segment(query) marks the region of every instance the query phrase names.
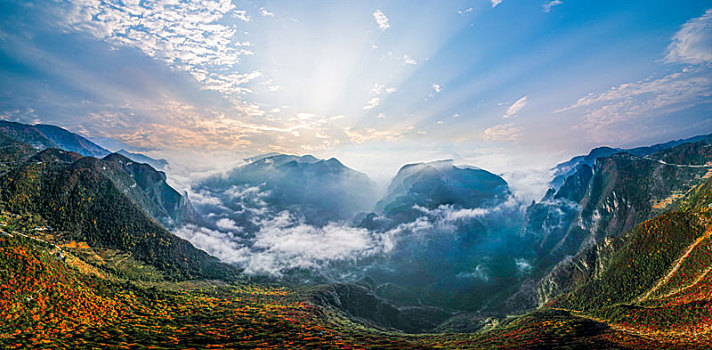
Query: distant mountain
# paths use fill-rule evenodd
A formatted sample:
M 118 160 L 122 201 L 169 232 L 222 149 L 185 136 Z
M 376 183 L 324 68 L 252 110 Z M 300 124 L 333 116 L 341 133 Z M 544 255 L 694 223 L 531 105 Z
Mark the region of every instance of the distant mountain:
M 650 146 L 646 146 L 628 149 L 605 147 L 598 147 L 593 149 L 586 155 L 574 157 L 568 161 L 559 164 L 553 168 L 553 178 L 549 185 L 556 192 L 563 183 L 565 179 L 572 175 L 584 165 L 592 167 L 597 159 L 610 156 L 616 153 L 624 152 L 641 157 L 645 157 L 664 150 L 669 149 L 682 144 L 693 143 L 710 139 L 712 135 L 700 135 L 690 138 L 676 140 Z
M 244 208 L 265 209 L 272 213 L 276 213 L 286 210 L 303 218 L 307 223 L 319 225 L 332 221 L 351 220 L 357 212 L 370 210 L 375 202 L 378 194 L 376 184 L 364 174 L 347 167 L 334 158 L 326 159 L 318 159 L 310 155 L 300 156 L 277 154 L 270 154 L 248 159 L 249 163 L 234 169 L 223 175 L 212 176 L 193 188 L 220 199 L 222 204 L 236 212 L 244 212 Z M 236 200 L 236 194 L 246 190 L 253 195 L 260 194 L 259 200 L 250 202 Z M 239 222 L 244 222 L 247 226 L 251 218 L 233 217 Z
M 501 203 L 511 195 L 506 181 L 500 177 L 485 170 L 473 167 L 455 167 L 451 159 L 425 163 L 409 164 L 402 167 L 390 184 L 386 194 L 376 205 L 376 212 L 389 217 L 400 217 L 398 221 L 411 220 L 418 216 L 420 212 L 415 207 L 434 209 L 443 205 L 450 205 L 457 208 L 474 208 L 491 207 Z
M 0 121 L 0 132 L 4 133 L 8 136 L 25 143 L 37 149 L 58 148 L 77 153 L 86 156 L 103 157 L 109 154 L 109 151 L 97 145 L 83 137 L 56 126 L 39 124 L 35 125 L 30 125 L 6 121 Z
M 9 168 L 37 153 L 37 150 L 55 148 L 85 156 L 102 157 L 107 161 L 116 166 L 107 169 L 121 169 L 111 173 L 110 177 L 132 200 L 156 220 L 166 227 L 173 228 L 187 222 L 198 222 L 198 217 L 186 195 L 181 195 L 167 184 L 165 174 L 143 163 L 155 163 L 159 165 L 168 164 L 163 160 L 157 160 L 138 154 L 122 151 L 141 161 L 136 161 L 124 156 L 113 154 L 82 137 L 55 126 L 38 124 L 33 126 L 14 122 L 0 121 L 0 145 L 4 150 L 1 157 L 6 160 L 0 164 L 0 173 L 3 168 Z
M 597 158 L 592 167 L 584 164 L 575 172 L 566 179 L 558 191 L 549 191 L 542 201 L 530 207 L 528 216 L 529 220 L 527 229 L 530 233 L 543 234 L 540 248 L 547 252 L 558 251 L 564 255 L 576 252 L 584 242 L 595 242 L 605 236 L 615 236 L 645 220 L 658 215 L 683 194 L 698 183 L 708 170 L 700 165 L 712 160 L 712 137 L 705 137 L 696 142 L 688 142 L 642 157 L 623 152 L 606 157 Z M 647 150 L 658 149 L 652 147 Z
M 596 159 L 609 156 L 622 151 L 620 148 L 600 147 L 592 150 L 587 155 L 575 157 L 566 162 L 558 164 L 554 169 L 553 179 L 550 183 L 550 187 L 555 191 L 558 191 L 566 179 L 574 174 L 585 166 L 591 167 L 595 164 Z
M 155 159 L 144 155 L 139 153 L 135 153 L 129 152 L 123 149 L 122 149 L 114 153 L 122 155 L 136 162 L 141 163 L 145 163 L 157 170 L 164 170 L 168 163 L 165 159 Z

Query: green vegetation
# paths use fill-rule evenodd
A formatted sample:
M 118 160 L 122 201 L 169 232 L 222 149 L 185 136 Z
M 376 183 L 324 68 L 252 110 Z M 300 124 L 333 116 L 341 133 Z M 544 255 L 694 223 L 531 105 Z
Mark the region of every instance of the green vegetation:
M 391 329 L 378 329 L 356 321 L 369 316 L 365 307 L 382 308 L 390 307 L 372 295 L 364 295 L 360 302 L 347 296 L 364 292 L 358 285 L 334 285 L 288 288 L 266 282 L 248 283 L 236 268 L 222 263 L 167 231 L 156 221 L 159 215 L 175 215 L 180 196 L 164 183 L 160 173 L 145 165 L 133 165 L 120 155 L 102 160 L 52 148 L 39 152 L 11 135 L 0 133 L 0 267 L 0 348 L 18 349 L 154 348 L 158 349 L 257 348 L 317 349 L 544 348 L 638 349 L 709 348 L 712 339 L 712 179 L 707 168 L 678 166 L 688 158 L 699 166 L 712 157 L 708 144 L 690 144 L 643 159 L 623 154 L 604 159 L 595 173 L 583 174 L 561 188 L 582 202 L 584 221 L 599 215 L 598 231 L 592 233 L 599 243 L 571 260 L 564 293 L 537 310 L 521 316 L 484 318 L 470 313 L 454 313 L 457 320 L 482 324 L 482 329 L 474 333 L 404 334 Z M 377 294 L 406 301 L 422 297 L 392 284 L 375 289 Z M 573 248 L 586 237 L 586 230 L 566 232 Z M 423 313 L 421 321 L 438 323 L 450 313 Z M 338 302 L 322 302 L 326 297 L 337 297 Z M 25 139 L 37 136 L 31 129 Z M 361 284 L 373 287 L 366 279 Z
M 82 157 L 77 154 L 56 149 L 47 149 L 20 163 L 0 177 L 0 199 L 6 209 L 18 213 L 36 213 L 47 219 L 48 223 L 61 231 L 64 238 L 85 241 L 90 245 L 130 252 L 134 257 L 163 271 L 168 277 L 181 279 L 190 278 L 237 278 L 237 270 L 193 247 L 190 243 L 171 234 L 158 223 L 116 186 L 107 172 L 117 173 L 116 164 L 89 157 Z

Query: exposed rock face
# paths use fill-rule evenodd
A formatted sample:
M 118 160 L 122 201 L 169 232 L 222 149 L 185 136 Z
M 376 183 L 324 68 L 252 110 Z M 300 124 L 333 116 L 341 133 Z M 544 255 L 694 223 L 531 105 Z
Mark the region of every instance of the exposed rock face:
M 186 194 L 181 195 L 167 183 L 165 173 L 156 170 L 147 164 L 135 162 L 128 158 L 117 153 L 113 153 L 104 158 L 105 164 L 102 169 L 120 189 L 154 218 L 168 228 L 174 228 L 188 222 L 196 222 L 198 218 Z
M 701 165 L 712 160 L 712 137 L 694 138 L 695 142 L 669 143 L 675 147 L 667 148 L 655 146 L 633 150 L 636 155 L 624 152 L 595 159 L 592 168 L 585 164 L 580 165 L 577 170 L 566 178 L 558 189 L 552 187 L 541 202 L 532 204 L 528 209 L 525 235 L 533 240 L 540 256 L 531 281 L 523 283 L 519 291 L 506 301 L 502 310 L 512 311 L 529 309 L 548 302 L 558 295 L 569 291 L 581 281 L 596 277 L 602 272 L 608 258 L 617 247 L 612 239 L 630 230 L 640 223 L 664 213 L 677 206 L 676 201 L 692 188 L 702 182 L 709 169 Z M 660 152 L 648 154 L 655 150 Z
M 575 286 L 588 280 L 598 278 L 605 270 L 612 254 L 622 242 L 606 236 L 600 244 L 595 244 L 590 248 L 574 256 L 569 256 L 565 258 L 554 267 L 539 283 L 536 290 L 537 305 L 543 305 L 548 303 L 558 296 L 571 291 Z

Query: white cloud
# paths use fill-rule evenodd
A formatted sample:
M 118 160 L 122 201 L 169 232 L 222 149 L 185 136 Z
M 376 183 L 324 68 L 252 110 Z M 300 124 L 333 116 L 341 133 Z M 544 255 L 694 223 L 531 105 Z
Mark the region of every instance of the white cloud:
M 552 0 L 550 1 L 546 1 L 543 5 L 544 11 L 546 12 L 550 12 L 552 7 L 562 4 L 562 1 L 558 0 Z
M 373 14 L 373 16 L 381 30 L 384 31 L 390 27 L 389 20 L 383 12 L 379 9 L 377 9 Z
M 189 241 L 197 247 L 227 263 L 233 263 L 243 267 L 248 274 L 266 274 L 279 276 L 284 270 L 298 268 L 309 269 L 322 267 L 333 261 L 356 259 L 385 251 L 384 239 L 372 235 L 367 229 L 347 226 L 333 222 L 320 227 L 308 225 L 293 216 L 287 210 L 274 215 L 264 216 L 253 221 L 259 228 L 252 239 L 246 240 L 233 235 L 193 225 L 187 225 L 175 230 L 175 234 Z M 219 228 L 238 232 L 241 231 L 234 221 L 227 219 L 219 219 L 216 224 Z
M 237 19 L 241 20 L 245 22 L 249 22 L 250 21 L 250 17 L 248 16 L 246 11 L 242 10 L 235 10 L 234 12 L 233 10 L 232 16 Z
M 218 91 L 237 101 L 242 94 L 249 92 L 243 85 L 260 76 L 260 72 L 242 73 L 237 72 L 236 67 L 242 56 L 251 55 L 250 42 L 235 40 L 237 29 L 234 25 L 225 24 L 223 18 L 230 16 L 243 21 L 250 21 L 245 11 L 236 9 L 230 0 L 177 2 L 140 2 L 136 1 L 112 2 L 97 0 L 83 0 L 72 2 L 63 15 L 62 26 L 68 29 L 88 33 L 96 38 L 117 46 L 134 47 L 151 57 L 167 64 L 174 69 L 188 72 L 206 89 Z
M 442 90 L 440 84 L 436 83 L 433 83 L 432 86 L 433 90 L 437 93 L 440 93 Z
M 375 84 L 371 91 L 372 95 L 391 94 L 397 91 L 397 88 L 393 87 L 387 87 L 383 84 L 377 84 L 379 83 Z
M 368 110 L 372 109 L 376 107 L 380 104 L 381 100 L 381 98 L 377 97 L 373 97 L 375 98 L 372 98 L 368 101 L 366 106 L 363 107 L 364 110 Z
M 230 219 L 226 218 L 222 218 L 216 222 L 216 226 L 221 229 L 229 231 L 237 232 L 241 231 L 241 228 L 237 226 L 236 222 Z
M 458 10 L 458 14 L 463 15 L 463 16 L 473 12 L 474 9 L 472 7 L 462 10 Z M 499 0 L 500 2 L 502 1 L 500 0 Z
M 482 265 L 477 265 L 474 271 L 465 273 L 466 272 L 462 272 L 460 273 L 455 277 L 462 278 L 469 278 L 481 280 L 481 281 L 486 282 L 489 280 L 489 276 L 486 271 L 485 267 Z
M 343 129 L 344 134 L 348 137 L 350 141 L 359 144 L 373 140 L 384 140 L 389 141 L 402 140 L 404 137 L 404 131 L 400 130 L 379 130 L 372 128 L 365 128 L 347 127 Z M 412 131 L 414 127 L 408 127 L 404 130 L 408 132 Z
M 274 13 L 269 11 L 264 8 L 260 8 L 259 11 L 261 16 L 268 17 L 274 17 Z
M 206 228 L 193 225 L 186 225 L 174 231 L 176 235 L 189 241 L 197 248 L 202 250 L 226 263 L 232 263 L 245 264 L 249 255 L 249 249 L 234 241 L 224 233 Z
M 514 116 L 518 114 L 527 104 L 527 96 L 524 96 L 511 105 L 503 116 L 503 118 L 506 118 Z
M 519 258 L 515 259 L 515 264 L 517 268 L 517 272 L 520 274 L 526 274 L 530 273 L 533 269 L 533 267 L 526 259 L 522 258 Z
M 487 128 L 483 133 L 483 137 L 488 140 L 495 141 L 516 141 L 523 133 L 522 129 L 515 127 L 513 123 L 506 123 Z
M 552 171 L 547 167 L 524 167 L 512 165 L 509 170 L 502 173 L 501 175 L 507 182 L 511 191 L 515 194 L 518 199 L 525 203 L 529 203 L 533 200 L 539 201 L 549 188 L 552 177 Z
M 417 60 L 414 58 L 407 55 L 404 55 L 402 58 L 403 63 L 412 65 L 416 65 L 417 64 Z
M 708 9 L 703 16 L 689 20 L 682 27 L 674 36 L 667 49 L 666 62 L 672 62 L 698 64 L 712 62 L 712 9 Z
M 556 112 L 563 112 L 575 110 L 584 110 L 583 123 L 578 127 L 588 129 L 594 141 L 610 140 L 612 133 L 625 133 L 617 126 L 621 123 L 649 118 L 686 109 L 705 101 L 709 102 L 712 95 L 712 77 L 708 63 L 712 61 L 712 10 L 707 10 L 703 16 L 688 20 L 674 36 L 667 49 L 666 62 L 696 64 L 692 66 L 684 67 L 680 71 L 636 81 L 619 84 L 604 92 L 592 93 L 578 99 L 576 103 L 568 107 L 557 110 Z
M 495 7 L 501 3 L 502 3 L 502 0 L 491 0 L 491 6 L 494 8 Z
M 442 205 L 432 210 L 419 206 L 415 206 L 414 209 L 418 210 L 429 216 L 431 218 L 436 221 L 448 223 L 465 220 L 471 220 L 477 218 L 483 217 L 491 213 L 492 209 L 486 208 L 468 208 L 456 209 L 451 205 Z
M 330 223 L 322 227 L 317 227 L 295 222 L 288 212 L 282 212 L 273 219 L 262 223 L 262 228 L 256 234 L 253 253 L 249 258 L 246 268 L 247 273 L 266 273 L 278 275 L 283 269 L 298 268 L 313 268 L 329 261 L 349 259 L 363 255 L 367 255 L 378 250 L 367 229 L 344 226 L 334 223 Z
M 577 109 L 585 109 L 584 121 L 582 127 L 596 130 L 614 124 L 639 116 L 646 116 L 655 111 L 660 111 L 664 109 L 679 110 L 695 105 L 702 98 L 709 98 L 712 94 L 712 77 L 707 69 L 686 69 L 680 72 L 670 74 L 662 77 L 621 84 L 601 93 L 592 93 L 579 99 L 574 105 L 557 111 L 561 112 Z

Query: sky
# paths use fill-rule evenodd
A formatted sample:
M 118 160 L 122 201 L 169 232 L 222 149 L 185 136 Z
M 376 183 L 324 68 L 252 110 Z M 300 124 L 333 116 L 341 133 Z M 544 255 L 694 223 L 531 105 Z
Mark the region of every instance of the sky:
M 465 0 L 461 1 L 176 1 L 6 1 L 0 2 L 0 119 L 57 125 L 90 138 L 112 150 L 123 148 L 170 160 L 175 182 L 185 184 L 194 176 L 240 164 L 245 157 L 271 152 L 334 157 L 384 184 L 403 164 L 447 158 L 502 174 L 523 199 L 535 199 L 545 189 L 547 170 L 555 164 L 598 146 L 634 147 L 712 132 L 712 4 L 708 1 Z

